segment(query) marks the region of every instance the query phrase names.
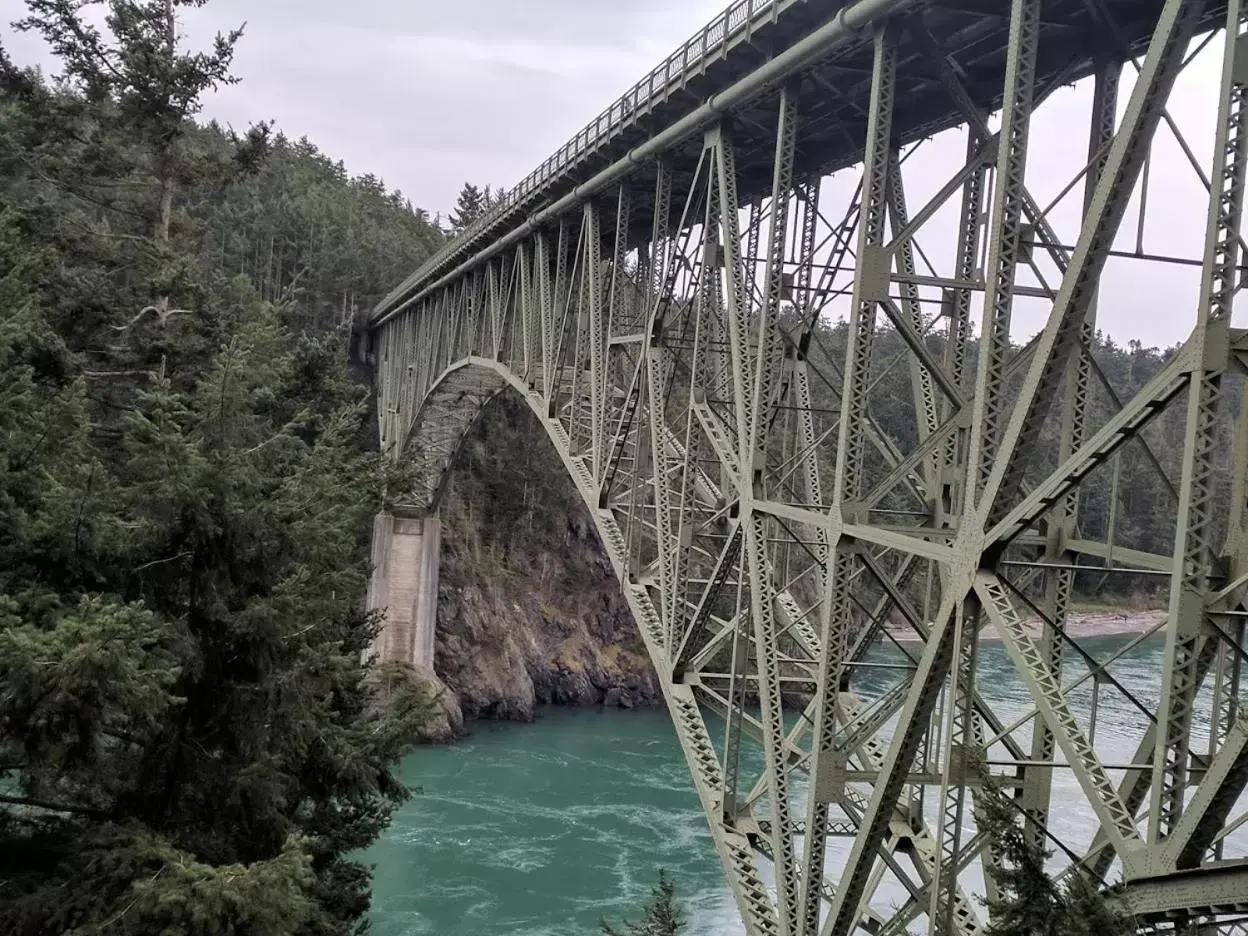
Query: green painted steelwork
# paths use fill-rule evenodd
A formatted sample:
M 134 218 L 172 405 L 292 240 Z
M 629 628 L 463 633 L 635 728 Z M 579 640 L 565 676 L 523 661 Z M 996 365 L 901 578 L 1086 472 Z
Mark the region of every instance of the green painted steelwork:
M 1057 770 L 1067 772 L 1098 827 L 1061 853 L 1078 858 L 1065 873 L 1126 882 L 1119 898 L 1150 928 L 1235 929 L 1248 901 L 1228 837 L 1247 820 L 1248 748 L 1241 707 L 1248 570 L 1248 405 L 1231 426 L 1224 390 L 1246 371 L 1248 336 L 1230 323 L 1241 263 L 1248 55 L 1240 49 L 1248 15 L 1240 0 L 1012 0 L 982 4 L 742 0 L 517 188 L 507 202 L 399 286 L 373 313 L 371 336 L 383 449 L 417 467 L 407 509 L 434 511 L 453 456 L 482 406 L 500 392 L 529 402 L 590 510 L 646 643 L 747 932 L 807 936 L 905 932 L 918 919 L 934 933 L 980 933 L 986 921 L 970 891 L 995 861 L 990 840 L 976 831 L 977 765 L 989 763 L 1048 842 Z M 1192 335 L 1135 397 L 1121 400 L 1090 356 L 1103 271 L 1148 157 L 1193 38 L 1214 28 L 1224 45 L 1199 306 Z M 1118 573 L 1168 577 L 1171 586 L 1158 710 L 1142 709 L 1136 756 L 1119 768 L 1097 757 L 1095 720 L 1076 702 L 1076 689 L 1115 687 L 1111 660 L 1097 663 L 1066 630 L 1076 572 L 1112 560 Z M 1186 436 L 1176 496 L 1179 523 L 1172 556 L 1147 553 L 1115 540 L 1115 525 L 1093 532 L 1079 526 L 1080 483 L 1111 471 L 1129 441 L 1162 470 L 1145 430 L 1164 412 L 1182 407 Z M 1082 186 L 1081 223 L 1062 240 L 1026 186 L 1032 116 L 1055 88 L 1086 75 L 1094 83 L 1084 168 L 1065 191 Z M 989 626 L 1001 639 L 1035 707 L 1021 718 L 996 712 L 976 685 L 976 638 Z M 906 177 L 924 159 L 918 139 L 962 124 L 967 158 L 924 205 L 908 205 Z M 900 628 L 912 635 L 911 664 L 872 707 L 853 692 L 865 652 Z M 1212 516 L 1219 469 L 1214 438 L 1235 439 L 1229 518 Z M 934 264 L 919 243 L 943 206 L 957 217 L 954 240 Z M 1011 339 L 1020 303 L 1045 304 L 1045 327 L 1021 349 Z M 847 338 L 842 361 L 817 352 L 821 323 L 843 313 Z M 883 404 L 913 415 L 914 440 L 893 439 L 873 418 Z M 859 164 L 863 181 L 837 205 L 822 180 Z M 907 368 L 907 393 L 878 398 L 881 371 Z M 880 361 L 878 335 L 887 325 L 903 343 L 899 360 Z M 886 878 L 909 895 L 898 907 L 872 899 Z M 1118 80 L 1126 62 L 1138 73 L 1119 112 Z M 1066 682 L 1064 658 L 1093 666 L 1093 675 Z M 974 318 L 981 308 L 977 365 L 968 356 Z M 1193 725 L 1208 722 L 1208 743 L 1194 744 Z M 723 719 L 723 739 L 711 737 L 707 716 Z

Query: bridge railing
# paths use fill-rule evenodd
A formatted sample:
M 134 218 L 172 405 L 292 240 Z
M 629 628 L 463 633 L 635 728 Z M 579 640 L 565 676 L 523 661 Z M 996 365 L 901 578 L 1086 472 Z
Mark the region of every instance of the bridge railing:
M 702 72 L 711 61 L 724 57 L 737 40 L 748 37 L 759 24 L 775 20 L 785 9 L 808 0 L 737 0 L 678 49 L 513 188 L 486 213 L 425 263 L 379 303 L 373 315 L 382 314 L 431 274 L 465 254 L 479 236 L 516 208 L 525 203 L 606 142 L 685 85 L 689 78 Z

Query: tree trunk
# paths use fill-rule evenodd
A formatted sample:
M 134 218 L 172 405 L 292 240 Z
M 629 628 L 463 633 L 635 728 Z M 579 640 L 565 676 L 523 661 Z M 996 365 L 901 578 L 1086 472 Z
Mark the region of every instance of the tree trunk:
M 174 187 L 169 149 L 167 143 L 158 155 L 156 162 L 158 167 L 161 196 L 155 238 L 162 252 L 169 244 Z M 174 0 L 165 0 L 166 54 L 171 62 L 175 54 L 177 37 L 174 7 Z M 170 297 L 166 294 L 157 301 L 159 323 L 163 325 L 169 310 Z

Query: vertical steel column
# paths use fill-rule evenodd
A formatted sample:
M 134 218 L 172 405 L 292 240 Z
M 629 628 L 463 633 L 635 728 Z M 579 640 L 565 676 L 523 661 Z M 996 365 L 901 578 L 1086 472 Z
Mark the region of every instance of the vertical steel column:
M 517 344 L 515 330 L 517 317 L 513 312 L 513 288 L 515 277 L 515 260 L 513 254 L 507 253 L 499 256 L 498 269 L 498 326 L 496 359 L 514 369 Z
M 555 364 L 554 293 L 552 278 L 552 260 L 548 233 L 540 230 L 536 236 L 534 264 L 538 298 L 540 305 L 540 343 L 542 386 L 542 394 L 548 413 L 553 393 L 553 379 L 557 369 Z
M 656 175 L 653 218 L 650 246 L 650 272 L 649 283 L 653 307 L 646 312 L 646 320 L 650 321 L 660 312 L 659 302 L 666 292 L 664 288 L 672 246 L 669 230 L 672 190 L 671 173 L 667 160 L 661 159 L 656 162 Z
M 659 335 L 652 332 L 647 338 L 645 351 L 648 430 L 650 435 L 653 486 L 655 545 L 659 567 L 660 607 L 668 648 L 673 648 L 680 615 L 676 597 L 679 584 L 675 577 L 675 552 L 678 546 L 673 530 L 673 509 L 671 493 L 671 458 L 667 450 L 666 393 L 663 380 L 669 358 Z
M 875 34 L 871 92 L 864 157 L 864 188 L 841 405 L 832 511 L 865 523 L 866 517 L 857 515 L 862 494 L 870 360 L 878 301 L 887 298 L 890 262 L 884 244 L 896 61 L 896 35 L 894 26 L 886 25 Z M 835 714 L 849 648 L 851 585 L 856 563 L 850 544 L 834 541 L 827 561 L 832 567 L 822 615 L 822 630 L 812 750 L 803 869 L 803 909 L 801 933 L 814 935 L 818 928 L 821 885 L 825 860 L 828 806 L 838 795 L 836 776 L 843 771 L 844 759 L 835 749 Z M 856 919 L 859 891 L 848 898 L 838 894 L 834 934 L 847 933 Z
M 456 283 L 449 287 L 443 292 L 433 317 L 428 326 L 429 334 L 428 381 L 432 380 L 434 376 L 442 372 L 444 365 L 443 356 L 446 331 L 442 324 L 449 320 L 460 285 Z
M 814 175 L 800 182 L 797 191 L 802 223 L 797 250 L 797 268 L 794 274 L 793 302 L 802 331 L 798 334 L 793 364 L 795 401 L 797 408 L 797 444 L 800 452 L 801 492 L 807 504 L 817 510 L 823 505 L 823 492 L 818 456 L 818 437 L 815 427 L 807 351 L 811 342 L 809 316 L 813 301 L 811 290 L 819 215 L 820 176 Z M 820 593 L 826 588 L 827 532 L 822 526 L 807 530 L 817 545 L 815 560 L 819 563 Z
M 779 344 L 779 320 L 781 303 L 784 292 L 784 264 L 788 233 L 789 206 L 793 185 L 793 163 L 798 124 L 796 93 L 789 86 L 781 90 L 769 217 L 767 253 L 764 271 L 763 304 L 758 324 L 757 347 L 754 364 L 753 394 L 751 424 L 747 427 L 748 447 L 755 472 L 763 473 L 769 403 L 772 399 L 773 386 L 781 377 L 779 362 L 774 359 L 774 351 Z
M 622 185 L 618 189 L 612 263 L 611 293 L 607 337 L 632 334 L 637 330 L 636 304 L 633 296 L 635 282 L 626 269 L 626 263 L 631 212 L 631 202 L 628 189 Z
M 984 197 L 987 181 L 987 166 L 978 154 L 985 140 L 972 127 L 968 129 L 967 162 L 977 164 L 963 185 L 955 258 L 955 275 L 965 283 L 975 278 L 981 249 L 981 228 L 984 217 Z M 967 453 L 971 413 L 967 411 L 966 418 L 950 436 L 945 446 L 939 492 L 940 513 L 933 520 L 938 527 L 952 523 L 962 511 L 962 497 L 965 490 L 966 468 L 963 460 Z M 967 386 L 965 370 L 966 351 L 970 335 L 970 318 L 972 291 L 969 287 L 961 286 L 945 292 L 944 302 L 949 320 L 944 362 L 951 377 L 964 391 Z M 944 414 L 947 418 L 953 415 L 954 404 L 949 400 Z
M 472 274 L 472 280 L 470 292 L 470 319 L 469 326 L 470 336 L 469 341 L 470 353 L 488 357 L 492 349 L 489 337 L 490 313 L 487 302 L 487 290 L 489 271 L 488 267 L 476 269 Z
M 391 447 L 393 443 L 393 423 L 391 412 L 393 405 L 393 395 L 397 385 L 392 376 L 392 351 L 391 346 L 397 329 L 392 325 L 381 332 L 377 339 L 375 352 L 378 375 L 378 405 L 379 446 L 382 453 L 392 456 Z
M 734 432 L 740 476 L 738 483 L 741 490 L 747 488 L 754 455 L 747 450 L 753 405 L 749 329 L 751 307 L 739 219 L 735 152 L 725 129 L 721 124 L 715 134 L 716 180 L 719 213 L 716 223 L 721 233 L 725 284 L 726 314 L 731 365 L 731 397 L 735 418 Z
M 736 599 L 729 625 L 732 629 L 732 639 L 728 691 L 727 696 L 728 710 L 725 716 L 724 767 L 721 812 L 722 821 L 729 827 L 735 827 L 742 809 L 742 801 L 739 797 L 741 742 L 751 659 L 752 643 L 750 636 L 750 596 L 745 594 L 746 584 L 744 576 L 738 573 L 736 585 Z
M 1202 278 L 1202 293 L 1196 326 L 1191 339 L 1199 362 L 1189 378 L 1183 467 L 1171 589 L 1158 739 L 1153 762 L 1161 782 L 1155 782 L 1150 811 L 1149 842 L 1166 839 L 1182 813 L 1188 778 L 1191 715 L 1200 680 L 1196 679 L 1200 644 L 1213 633 L 1206 616 L 1211 593 L 1209 571 L 1218 547 L 1214 540 L 1214 454 L 1217 413 L 1227 361 L 1232 304 L 1235 291 L 1244 196 L 1246 149 L 1245 106 L 1248 96 L 1241 67 L 1236 68 L 1243 22 L 1240 0 L 1228 3 L 1228 24 Z
M 592 390 L 586 391 L 585 384 L 592 381 L 593 372 L 586 360 L 592 352 L 588 349 L 591 341 L 589 322 L 594 280 L 591 279 L 590 260 L 591 217 L 595 217 L 591 204 L 586 204 L 581 213 L 581 222 L 571 283 L 575 285 L 569 290 L 569 304 L 565 320 L 565 328 L 570 328 L 574 335 L 571 347 L 571 382 L 568 406 L 569 420 L 567 428 L 572 455 L 584 459 L 587 448 L 592 450 L 592 430 L 589 442 L 584 441 L 586 434 L 592 427 Z M 588 469 L 593 478 L 591 450 Z M 573 288 L 578 296 L 574 306 L 572 299 Z
M 936 936 L 952 936 L 956 931 L 956 897 L 958 890 L 958 872 L 968 783 L 975 766 L 976 743 L 974 720 L 975 667 L 977 643 L 976 620 L 980 611 L 973 602 L 962 602 L 955 611 L 953 642 L 955 663 L 952 684 L 947 690 L 946 730 L 941 751 L 941 783 L 940 788 L 941 818 L 937 830 L 937 858 L 929 888 L 930 903 L 929 916 Z
M 745 539 L 750 580 L 751 612 L 754 626 L 764 738 L 765 774 L 771 809 L 771 850 L 777 882 L 777 910 L 782 936 L 796 936 L 799 884 L 794 853 L 786 765 L 784 712 L 781 697 L 774 582 L 767 554 L 771 527 L 766 515 L 751 508 L 752 497 L 761 495 L 765 465 L 766 406 L 778 369 L 772 358 L 772 347 L 777 343 L 778 321 L 783 284 L 783 267 L 798 120 L 795 96 L 789 87 L 781 89 L 773 173 L 767 260 L 764 272 L 764 305 L 758 326 L 758 342 L 751 423 L 747 429 L 747 451 L 751 454 L 752 464 L 741 464 L 742 474 L 750 470 L 750 479 L 742 478 L 743 521 L 747 523 Z
M 744 247 L 741 252 L 744 288 L 748 301 L 752 306 L 758 291 L 758 268 L 759 244 L 765 214 L 760 200 L 755 199 L 747 206 L 747 217 Z
M 704 140 L 703 158 L 708 169 L 700 255 L 700 271 L 696 283 L 699 322 L 704 326 L 708 349 L 706 361 L 709 371 L 707 383 L 702 387 L 704 394 L 722 402 L 734 401 L 730 331 L 725 318 L 723 276 L 720 271 L 724 264 L 724 249 L 721 230 L 721 197 L 719 181 L 721 156 L 720 131 L 717 127 L 707 131 Z M 730 487 L 735 495 L 739 480 L 729 473 L 728 466 L 720 464 L 721 486 L 726 496 Z
M 488 326 L 486 331 L 483 352 L 490 357 L 497 359 L 500 350 L 501 340 L 501 319 L 498 274 L 498 264 L 492 260 L 485 267 L 485 301 L 487 309 L 485 319 Z
M 496 276 L 495 292 L 492 298 L 493 329 L 493 347 L 488 356 L 504 363 L 509 345 L 508 322 L 508 269 L 510 265 L 510 258 L 505 254 L 500 254 L 493 263 Z
M 569 222 L 561 218 L 556 243 L 555 272 L 552 288 L 552 356 L 549 362 L 552 370 L 546 417 L 552 418 L 556 417 L 563 391 L 562 383 L 565 363 L 568 355 L 568 318 L 570 314 L 573 270 L 571 269 L 570 256 L 575 248 Z
M 1012 0 L 1002 116 L 993 200 L 984 307 L 976 397 L 975 431 L 972 435 L 970 464 L 965 497 L 975 503 L 995 458 L 1004 431 L 1006 419 L 1005 367 L 1011 354 L 1010 331 L 1016 271 L 1020 261 L 1025 169 L 1033 98 L 1041 0 Z
M 603 480 L 603 461 L 606 445 L 605 439 L 607 418 L 606 410 L 608 315 L 604 305 L 606 296 L 601 255 L 601 238 L 600 211 L 598 205 L 592 201 L 585 206 L 585 230 L 584 273 L 589 306 L 587 342 L 589 346 L 589 369 L 591 428 L 590 469 L 596 483 L 600 485 Z
M 447 311 L 447 316 L 440 329 L 439 366 L 443 370 L 458 358 L 459 333 L 463 307 L 466 299 L 467 285 L 466 280 L 460 280 L 455 285 Z
M 1038 641 L 1039 652 L 1056 679 L 1060 676 L 1063 645 L 1055 632 L 1064 629 L 1075 576 L 1070 567 L 1076 559 L 1066 549 L 1066 541 L 1074 535 L 1077 521 L 1078 495 L 1074 490 L 1061 501 L 1049 522 L 1043 561 L 1053 567 L 1046 575 L 1045 610 L 1053 625 L 1044 627 Z M 1095 332 L 1096 298 L 1089 302 L 1082 325 L 1082 349 L 1069 367 L 1062 404 L 1059 461 L 1068 460 L 1083 444 L 1091 365 L 1092 342 Z M 1088 146 L 1089 167 L 1086 175 L 1083 209 L 1085 214 L 1091 205 L 1092 196 L 1114 134 L 1121 63 L 1102 60 L 1095 71 Z M 1019 803 L 1033 822 L 1025 829 L 1035 845 L 1043 847 L 1051 796 L 1053 768 L 1024 768 L 1024 781 Z M 1033 725 L 1031 761 L 1046 763 L 1053 761 L 1054 737 L 1044 720 L 1037 719 Z
M 1006 399 L 1005 370 L 1011 351 L 1010 332 L 1016 273 L 1022 254 L 1021 236 L 1025 195 L 1025 169 L 1035 86 L 1035 71 L 1041 3 L 1037 0 L 1012 0 L 1002 110 L 993 195 L 978 373 L 960 507 L 964 524 L 971 514 L 982 481 L 986 478 L 1004 428 Z M 970 600 L 957 604 L 952 637 L 953 683 L 949 691 L 948 725 L 941 753 L 941 822 L 937 832 L 939 859 L 931 881 L 929 915 L 937 935 L 951 934 L 954 926 L 954 900 L 963 816 L 965 812 L 967 760 L 975 740 L 973 723 L 974 665 L 980 612 L 977 603 Z M 978 235 L 965 227 L 978 224 L 979 172 L 975 172 L 965 187 L 958 264 L 973 271 Z M 951 336 L 956 346 L 947 353 L 957 362 L 963 357 L 967 321 L 962 311 L 969 296 L 954 294 Z M 946 450 L 946 459 L 958 457 L 958 445 Z M 973 131 L 968 139 L 968 151 L 977 141 Z
M 532 269 L 530 258 L 534 255 L 529 243 L 522 242 L 517 247 L 516 255 L 517 277 L 516 275 L 518 315 L 521 333 L 521 349 L 522 373 L 526 378 L 531 377 L 536 361 L 535 325 L 539 320 L 535 306 L 531 275 Z
M 456 330 L 455 352 L 454 357 L 457 361 L 472 354 L 472 348 L 473 332 L 475 327 L 473 301 L 479 277 L 475 273 L 464 278 Z
M 416 396 L 419 390 L 419 376 L 412 373 L 416 354 L 418 323 L 428 316 L 428 307 L 436 301 L 436 294 L 405 314 L 403 321 L 396 365 L 396 370 L 402 382 L 403 390 L 398 396 L 396 409 L 394 415 L 399 424 L 396 431 L 396 439 L 400 453 L 406 445 L 407 428 L 413 414 Z

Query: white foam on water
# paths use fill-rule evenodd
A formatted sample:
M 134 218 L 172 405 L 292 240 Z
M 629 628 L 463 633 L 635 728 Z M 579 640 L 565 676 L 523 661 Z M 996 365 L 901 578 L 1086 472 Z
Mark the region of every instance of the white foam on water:
M 688 921 L 687 936 L 738 936 L 744 931 L 712 845 L 684 758 L 670 726 L 656 713 L 560 713 L 532 725 L 488 726 L 459 749 L 423 749 L 404 762 L 404 779 L 425 789 L 405 805 L 377 848 L 381 869 L 374 916 L 374 936 L 470 936 L 484 931 L 507 936 L 559 936 L 596 933 L 598 919 L 638 919 L 662 867 L 674 881 Z M 1097 727 L 1097 752 L 1108 764 L 1132 759 L 1144 723 L 1139 708 L 1102 686 Z M 980 688 L 1006 723 L 1030 710 L 1031 701 L 1000 646 L 982 647 Z M 1055 774 L 1053 832 L 1075 842 L 1086 836 L 1092 820 L 1072 772 Z M 1113 674 L 1146 705 L 1156 706 L 1159 645 L 1135 650 L 1114 665 Z M 905 900 L 904 888 L 891 878 L 872 903 L 885 912 Z M 828 869 L 834 874 L 852 843 L 845 838 L 829 842 Z M 756 750 L 743 749 L 743 778 L 762 767 Z M 791 791 L 797 811 L 805 811 L 806 783 L 795 780 Z M 1080 719 L 1091 698 L 1082 688 L 1070 699 Z M 1241 854 L 1248 826 L 1237 835 L 1227 853 Z M 937 795 L 926 798 L 929 823 L 937 819 Z M 864 700 L 888 684 L 864 681 Z M 1068 659 L 1067 683 L 1086 671 Z M 1117 644 L 1091 647 L 1094 656 L 1107 657 Z M 1026 746 L 1030 741 L 1030 725 L 1014 735 Z M 964 881 L 974 893 L 983 887 L 970 873 Z M 772 886 L 771 867 L 759 868 L 766 884 Z M 1198 718 L 1194 737 L 1208 729 Z M 921 917 L 909 929 L 922 932 Z
M 736 906 L 726 886 L 721 890 L 704 890 L 693 895 L 683 901 L 686 913 L 687 924 L 686 931 L 689 936 L 744 936 L 745 931 Z

